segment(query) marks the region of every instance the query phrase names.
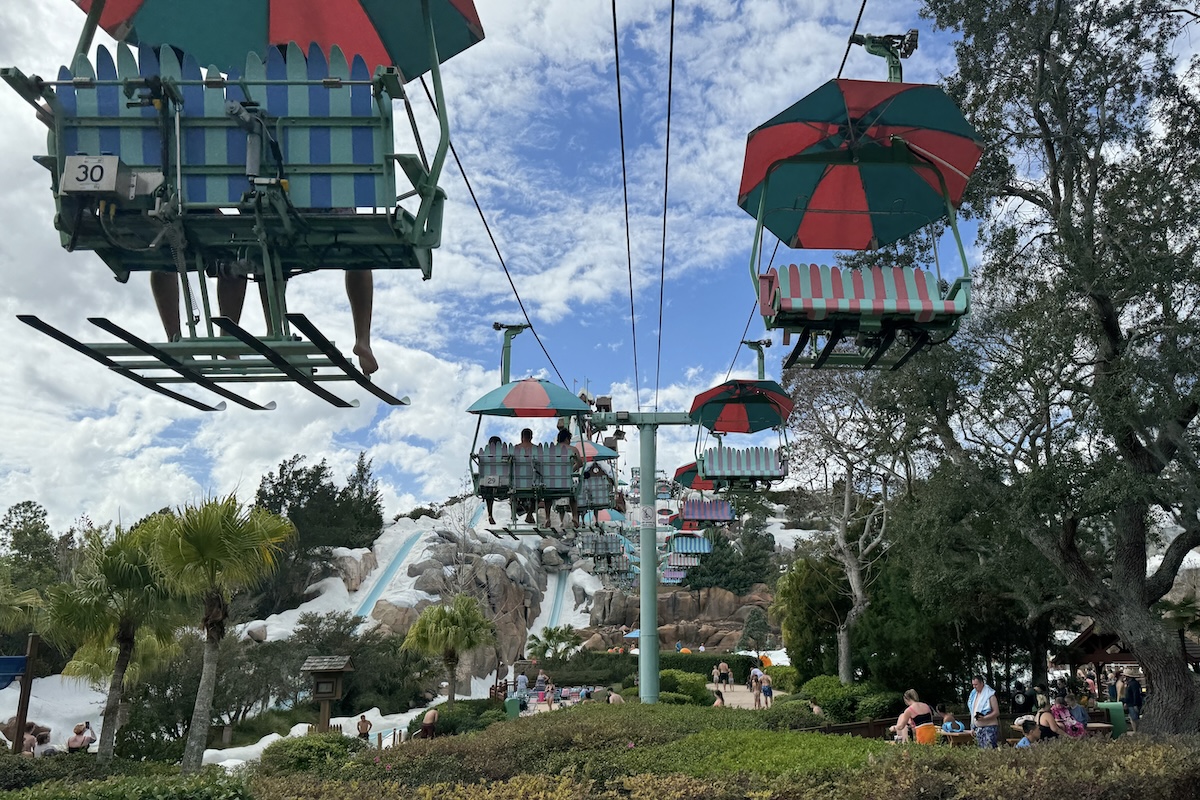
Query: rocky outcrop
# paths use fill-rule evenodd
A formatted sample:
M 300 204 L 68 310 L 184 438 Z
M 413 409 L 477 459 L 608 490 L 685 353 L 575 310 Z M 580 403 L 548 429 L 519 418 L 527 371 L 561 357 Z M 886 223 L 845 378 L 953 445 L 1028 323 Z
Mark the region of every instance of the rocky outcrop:
M 349 550 L 345 548 L 337 548 L 332 557 L 332 567 L 345 584 L 348 591 L 353 592 L 358 590 L 367 576 L 379 566 L 375 554 L 368 549 Z
M 679 641 L 691 649 L 703 645 L 706 650 L 722 651 L 734 649 L 741 636 L 743 623 L 754 609 L 768 610 L 772 600 L 769 587 L 756 583 L 747 594 L 740 597 L 721 588 L 706 588 L 696 592 L 685 590 L 660 592 L 657 598 L 657 617 L 660 646 L 670 649 Z M 601 650 L 630 645 L 631 640 L 623 640 L 623 633 L 640 625 L 640 597 L 615 590 L 599 590 L 592 599 L 590 623 L 596 633 L 587 638 L 584 646 L 589 649 Z
M 422 601 L 414 607 L 395 605 L 385 600 L 380 600 L 375 605 L 370 614 L 371 618 L 377 620 L 381 626 L 398 636 L 405 636 L 408 630 L 419 615 L 421 609 L 430 604 L 428 601 Z

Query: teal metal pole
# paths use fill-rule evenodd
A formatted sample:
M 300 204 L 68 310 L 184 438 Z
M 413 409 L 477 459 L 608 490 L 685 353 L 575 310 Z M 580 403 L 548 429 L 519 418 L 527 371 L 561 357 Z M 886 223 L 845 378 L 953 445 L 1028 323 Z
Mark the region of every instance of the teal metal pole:
M 640 485 L 641 497 L 640 514 L 640 591 L 639 696 L 642 703 L 657 703 L 659 695 L 659 639 L 657 629 L 658 561 L 656 534 L 657 525 L 655 480 L 656 466 L 656 442 L 657 424 L 652 422 L 639 424 L 640 450 Z
M 493 326 L 504 330 L 504 338 L 502 347 L 501 370 L 501 384 L 502 386 L 510 382 L 511 348 L 511 339 L 530 326 L 526 325 L 510 325 L 506 326 L 496 322 Z
M 81 55 L 86 57 L 92 43 L 107 0 L 94 0 L 88 14 L 75 51 L 75 58 L 72 63 Z

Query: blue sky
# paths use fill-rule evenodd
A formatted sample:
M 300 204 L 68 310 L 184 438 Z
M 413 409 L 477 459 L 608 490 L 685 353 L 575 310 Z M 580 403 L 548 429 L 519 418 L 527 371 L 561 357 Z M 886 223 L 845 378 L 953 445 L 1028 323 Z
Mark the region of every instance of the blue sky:
M 656 382 L 661 410 L 685 410 L 692 396 L 725 378 L 755 299 L 747 268 L 754 221 L 735 204 L 747 132 L 836 75 L 857 8 L 843 3 L 704 0 L 677 3 L 663 326 L 658 320 L 669 11 L 667 0 L 618 2 L 639 373 L 634 372 L 610 5 L 606 0 L 476 0 L 487 37 L 443 68 L 453 138 L 526 307 L 567 387 L 612 395 L 622 408 L 653 407 Z M 459 492 L 476 421 L 462 410 L 498 382 L 500 338 L 491 323 L 524 321 L 456 167 L 450 162 L 442 183 L 449 196 L 443 239 L 428 283 L 411 272 L 377 272 L 373 334 L 382 385 L 413 398 L 413 406 L 392 411 L 362 393 L 362 408 L 342 411 L 282 384 L 256 388 L 251 395 L 280 405 L 275 412 L 228 411 L 207 416 L 146 392 L 15 321 L 15 313 L 31 313 L 84 338 L 87 316 L 105 316 L 146 337 L 161 335 L 144 276 L 118 286 L 96 257 L 59 248 L 46 174 L 29 157 L 44 150 L 44 134 L 26 105 L 6 88 L 0 91 L 0 151 L 7 189 L 0 198 L 6 233 L 0 241 L 0 336 L 10 346 L 0 379 L 0 509 L 29 498 L 45 504 L 60 529 L 82 513 L 96 520 L 131 519 L 161 507 L 232 490 L 250 497 L 262 474 L 296 452 L 329 460 L 339 475 L 348 472 L 360 448 L 368 451 L 384 483 L 389 515 Z M 47 75 L 70 56 L 84 14 L 68 0 L 34 0 L 0 7 L 0 63 Z M 878 34 L 921 28 L 921 47 L 905 66 L 909 81 L 935 81 L 951 67 L 951 52 L 918 17 L 915 2 L 868 3 L 859 31 Z M 351 319 L 338 273 L 298 277 L 289 288 L 289 301 L 348 352 Z M 514 342 L 513 376 L 557 377 L 530 332 Z M 671 469 L 692 458 L 695 430 L 677 429 L 660 434 L 661 467 Z M 882 80 L 884 63 L 854 47 L 843 76 Z M 417 83 L 413 85 L 421 125 L 432 139 L 431 117 Z M 742 348 L 733 375 L 753 376 L 754 358 Z M 493 425 L 486 432 L 515 437 L 520 422 Z M 769 371 L 776 378 L 783 347 L 771 348 Z M 750 324 L 750 339 L 765 335 L 757 316 Z M 780 249 L 784 264 L 808 256 Z M 250 310 L 243 323 L 252 330 L 261 323 Z M 635 435 L 625 450 L 637 457 Z

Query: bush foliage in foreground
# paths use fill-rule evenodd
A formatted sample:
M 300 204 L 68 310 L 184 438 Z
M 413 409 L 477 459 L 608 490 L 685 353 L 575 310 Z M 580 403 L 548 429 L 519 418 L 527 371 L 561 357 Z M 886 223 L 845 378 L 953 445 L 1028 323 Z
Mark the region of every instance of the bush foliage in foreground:
M 788 739 L 806 743 L 818 736 L 739 731 L 696 734 L 718 743 L 725 736 L 731 743 L 716 774 L 701 776 L 645 773 L 590 780 L 576 770 L 554 775 L 526 773 L 488 783 L 442 783 L 412 788 L 396 780 L 328 781 L 311 775 L 253 779 L 252 786 L 255 800 L 339 800 L 348 796 L 412 798 L 416 800 L 744 800 L 878 800 L 1062 800 L 1066 797 L 1099 800 L 1110 798 L 1153 798 L 1157 800 L 1192 800 L 1200 775 L 1200 737 L 1157 739 L 1131 737 L 1117 741 L 1064 742 L 1020 752 L 1010 748 L 987 752 L 969 748 L 885 746 L 863 758 L 863 768 L 840 771 L 833 760 L 815 773 L 794 750 L 780 755 L 793 759 L 797 772 L 759 772 L 761 760 L 771 760 L 769 752 L 760 752 L 749 764 L 734 759 L 748 747 L 769 751 Z M 821 757 L 837 759 L 834 743 L 850 737 L 829 737 Z M 736 764 L 739 772 L 725 771 Z

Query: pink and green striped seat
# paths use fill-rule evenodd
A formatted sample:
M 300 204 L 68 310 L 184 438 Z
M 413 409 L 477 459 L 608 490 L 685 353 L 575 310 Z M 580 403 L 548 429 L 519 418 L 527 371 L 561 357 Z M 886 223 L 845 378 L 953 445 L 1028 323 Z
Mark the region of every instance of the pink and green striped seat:
M 541 457 L 541 451 L 542 445 L 534 445 L 528 448 L 513 447 L 511 452 L 512 462 L 512 494 L 516 497 L 528 499 L 537 497 L 538 488 L 536 466 Z
M 780 458 L 778 449 L 766 447 L 752 447 L 744 449 L 719 447 L 707 449 L 697 460 L 697 470 L 702 478 L 728 482 L 757 481 L 773 481 L 787 476 L 786 465 Z
M 578 502 L 579 508 L 584 510 L 597 509 L 606 509 L 611 507 L 613 503 L 613 485 L 610 479 L 605 475 L 588 474 L 581 480 Z
M 534 463 L 540 486 L 540 495 L 545 498 L 559 498 L 575 496 L 576 484 L 572 454 L 572 448 L 568 445 L 554 443 L 543 445 L 540 458 Z
M 965 315 L 969 310 L 969 280 L 957 280 L 943 299 L 935 274 L 929 271 L 892 267 L 875 267 L 863 270 L 813 264 L 806 266 L 791 265 L 779 270 L 772 268 L 760 277 L 760 311 L 768 321 L 768 327 L 790 327 L 803 326 L 840 316 L 901 318 L 914 323 L 929 323 Z
M 476 455 L 475 459 L 478 465 L 478 469 L 474 476 L 476 491 L 480 496 L 498 498 L 506 497 L 512 485 L 513 462 L 512 455 L 507 444 L 501 442 L 486 444 Z

